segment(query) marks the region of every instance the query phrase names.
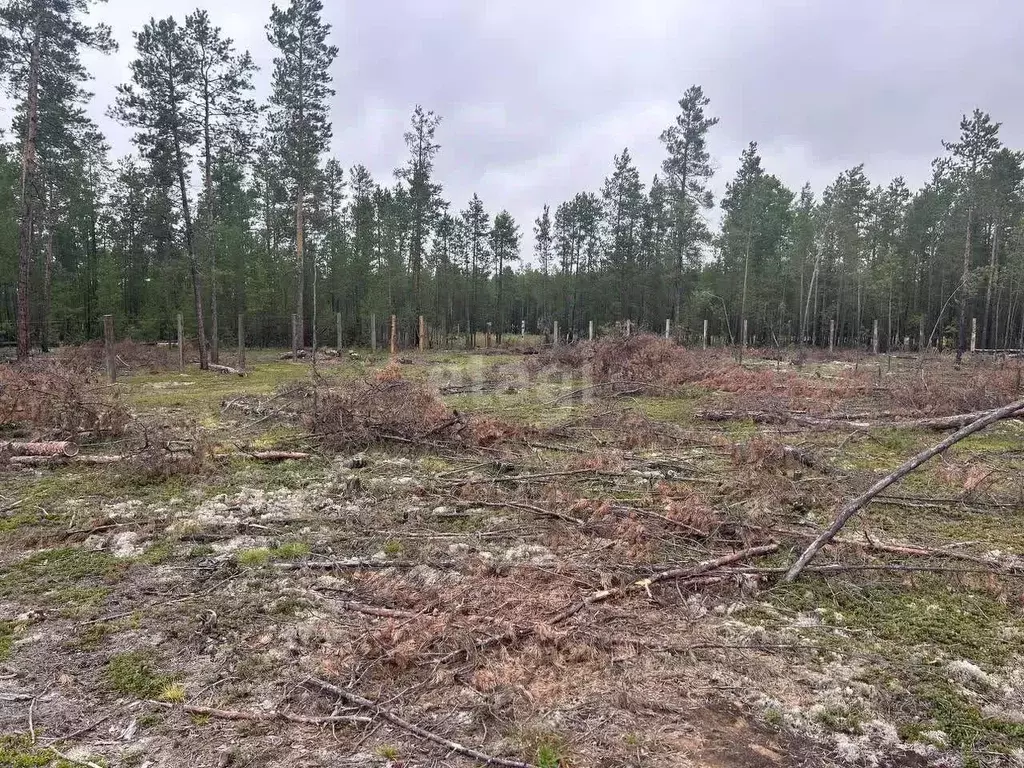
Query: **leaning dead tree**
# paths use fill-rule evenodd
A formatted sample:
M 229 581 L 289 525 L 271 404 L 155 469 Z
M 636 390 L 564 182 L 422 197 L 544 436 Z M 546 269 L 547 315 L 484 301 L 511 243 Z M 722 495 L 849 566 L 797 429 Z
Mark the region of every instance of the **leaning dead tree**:
M 833 539 L 849 520 L 855 514 L 881 492 L 932 458 L 944 452 L 952 446 L 969 436 L 1001 420 L 1013 417 L 1024 408 L 1024 400 L 1019 400 L 1008 405 L 986 412 L 939 443 L 923 451 L 910 459 L 891 473 L 878 481 L 865 492 L 842 507 L 832 524 L 809 545 L 785 575 L 783 581 L 793 582 L 817 553 Z

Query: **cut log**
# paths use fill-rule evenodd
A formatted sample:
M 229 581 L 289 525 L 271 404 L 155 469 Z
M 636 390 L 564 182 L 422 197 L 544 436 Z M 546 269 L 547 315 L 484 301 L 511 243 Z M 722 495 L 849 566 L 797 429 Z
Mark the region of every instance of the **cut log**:
M 209 370 L 221 373 L 240 376 L 241 377 L 245 376 L 245 372 L 243 371 L 229 366 L 212 363 L 208 365 Z
M 124 460 L 126 456 L 116 455 L 78 455 L 68 456 L 61 454 L 51 455 L 12 455 L 7 460 L 12 464 L 23 466 L 53 466 L 71 463 L 87 465 L 102 465 L 115 463 Z
M 71 457 L 77 455 L 79 451 L 79 445 L 70 441 L 41 441 L 37 442 L 9 441 L 0 441 L 0 452 L 5 452 L 17 456 L 51 457 L 58 456 Z

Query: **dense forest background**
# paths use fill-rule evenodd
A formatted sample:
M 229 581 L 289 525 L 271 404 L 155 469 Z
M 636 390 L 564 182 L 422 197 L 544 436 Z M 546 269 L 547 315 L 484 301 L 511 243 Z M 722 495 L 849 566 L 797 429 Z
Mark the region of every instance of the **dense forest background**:
M 1024 154 L 1000 144 L 999 123 L 980 110 L 936 129 L 937 156 L 928 183 L 914 191 L 901 179 L 869 181 L 861 164 L 843 172 L 822 191 L 791 188 L 762 165 L 756 142 L 750 142 L 721 201 L 709 189 L 714 167 L 706 144 L 717 123 L 710 98 L 694 85 L 679 100 L 678 118 L 660 134 L 665 153 L 660 173 L 645 181 L 626 148 L 610 160 L 605 184 L 562 201 L 538 200 L 536 221 L 516 222 L 499 201 L 447 200 L 433 170 L 443 142 L 442 117 L 416 106 L 405 134 L 405 156 L 391 178 L 374 179 L 364 166 L 329 157 L 332 68 L 338 56 L 318 0 L 293 0 L 273 10 L 265 31 L 275 50 L 268 103 L 253 101 L 254 64 L 204 12 L 152 21 L 134 34 L 135 58 L 108 113 L 134 132 L 135 153 L 116 159 L 86 112 L 88 74 L 80 58 L 84 49 L 112 50 L 110 29 L 84 23 L 91 0 L 0 0 L 0 75 L 17 110 L 0 143 L 0 342 L 18 342 L 19 352 L 98 337 L 101 315 L 114 314 L 119 334 L 141 339 L 171 338 L 177 313 L 184 312 L 204 366 L 235 333 L 237 314 L 244 314 L 252 342 L 288 345 L 292 313 L 301 315 L 301 343 L 334 343 L 337 312 L 346 344 L 367 343 L 371 314 L 382 324 L 394 312 L 411 340 L 421 313 L 437 338 L 478 330 L 548 332 L 557 320 L 564 334 L 628 319 L 636 326 L 660 331 L 669 317 L 680 341 L 699 339 L 706 319 L 713 337 L 740 344 L 746 318 L 750 344 L 829 344 L 831 327 L 838 345 L 869 344 L 874 320 L 880 321 L 881 347 L 965 346 L 975 317 L 979 347 L 1024 347 Z M 532 252 L 523 253 L 525 229 L 532 230 Z

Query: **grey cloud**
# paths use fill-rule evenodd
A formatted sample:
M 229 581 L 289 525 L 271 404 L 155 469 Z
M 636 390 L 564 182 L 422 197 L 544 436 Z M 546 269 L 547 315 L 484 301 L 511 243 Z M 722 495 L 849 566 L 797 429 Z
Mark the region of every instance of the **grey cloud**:
M 702 84 L 720 121 L 710 143 L 719 171 L 714 184 L 721 192 L 748 140 L 759 141 L 767 168 L 796 189 L 809 179 L 818 191 L 842 169 L 864 161 L 872 181 L 883 184 L 899 173 L 915 184 L 927 178 L 930 159 L 941 152 L 941 139 L 956 136 L 960 114 L 980 105 L 1003 123 L 1003 141 L 1024 147 L 1024 106 L 1020 101 L 1024 57 L 1017 42 L 1024 20 L 1024 4 L 1009 1 L 895 0 L 724 0 L 686 3 L 675 0 L 494 0 L 380 0 L 325 1 L 339 51 L 335 80 L 333 153 L 347 166 L 361 161 L 385 184 L 404 159 L 402 134 L 416 102 L 442 115 L 438 172 L 448 198 L 459 208 L 477 191 L 491 212 L 508 207 L 527 233 L 542 203 L 555 204 L 582 189 L 596 189 L 610 169 L 613 155 L 628 145 L 646 179 L 658 171 L 663 152 L 657 136 L 673 119 L 678 98 L 691 83 Z M 110 0 L 97 14 L 113 25 L 123 49 L 112 59 L 89 58 L 97 76 L 94 112 L 118 153 L 129 151 L 128 134 L 102 115 L 132 56 L 131 32 L 153 15 L 185 15 L 196 3 Z M 224 0 L 200 3 L 262 66 L 259 92 L 266 94 L 272 53 L 263 34 L 270 2 Z

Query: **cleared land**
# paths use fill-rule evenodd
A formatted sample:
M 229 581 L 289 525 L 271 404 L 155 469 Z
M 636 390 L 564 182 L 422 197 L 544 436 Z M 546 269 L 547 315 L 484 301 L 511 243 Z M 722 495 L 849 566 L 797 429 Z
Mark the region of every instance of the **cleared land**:
M 976 357 L 957 372 L 948 357 L 755 357 L 738 366 L 727 353 L 690 351 L 642 336 L 524 354 L 526 349 L 324 357 L 316 368 L 250 350 L 246 377 L 166 370 L 171 352 L 125 346 L 119 384 L 86 383 L 100 366 L 94 350 L 79 350 L 58 369 L 35 369 L 12 406 L 12 378 L 6 378 L 5 439 L 76 438 L 82 452 L 49 465 L 6 464 L 0 477 L 0 733 L 0 766 L 401 766 L 506 764 L 539 766 L 1020 765 L 1024 759 L 1024 425 L 1013 419 L 963 441 L 870 504 L 794 585 L 779 584 L 780 574 L 849 497 L 947 433 L 911 420 L 994 408 L 1022 395 L 1019 362 Z M 256 459 L 265 450 L 309 454 L 285 461 Z M 695 566 L 754 549 L 731 563 Z M 119 456 L 97 466 L 81 457 Z

